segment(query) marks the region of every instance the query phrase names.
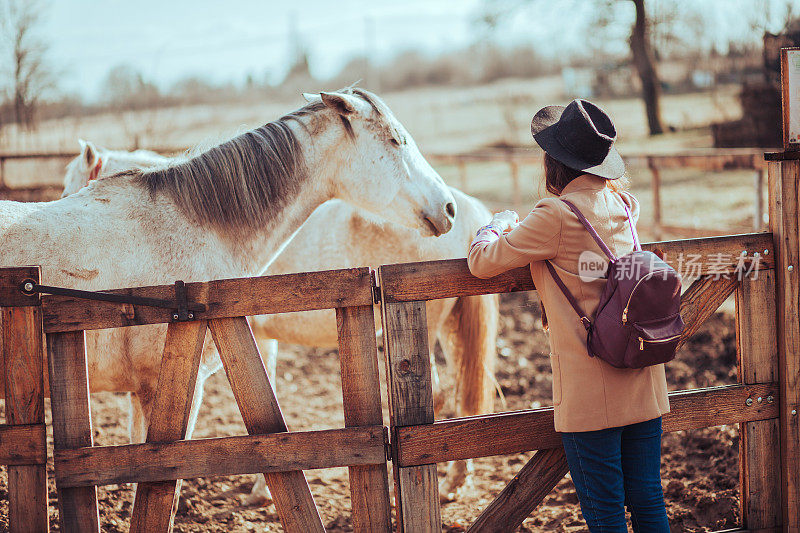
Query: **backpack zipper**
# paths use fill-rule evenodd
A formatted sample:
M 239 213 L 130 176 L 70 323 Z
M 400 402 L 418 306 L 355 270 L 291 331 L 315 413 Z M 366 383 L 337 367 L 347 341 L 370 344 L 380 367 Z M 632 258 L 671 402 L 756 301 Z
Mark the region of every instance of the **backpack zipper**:
M 681 337 L 681 334 L 677 334 L 663 339 L 656 339 L 652 340 L 648 339 L 644 339 L 642 336 L 638 337 L 640 342 L 640 351 L 644 350 L 644 342 L 653 343 L 662 343 L 671 341 L 677 338 Z
M 649 277 L 658 273 L 664 272 L 668 272 L 669 269 L 660 269 L 649 273 L 638 280 L 631 292 L 622 313 L 622 323 L 626 324 L 627 320 L 628 308 L 630 304 L 633 295 L 639 284 L 643 281 Z

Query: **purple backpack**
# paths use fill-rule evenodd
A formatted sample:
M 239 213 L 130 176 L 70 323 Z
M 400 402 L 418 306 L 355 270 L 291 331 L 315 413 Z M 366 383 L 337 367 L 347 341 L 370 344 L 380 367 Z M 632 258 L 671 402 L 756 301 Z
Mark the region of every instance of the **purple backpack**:
M 634 242 L 634 251 L 617 259 L 582 213 L 571 202 L 562 199 L 576 215 L 609 259 L 606 275 L 607 280 L 593 320 L 589 319 L 557 273 L 550 261 L 545 262 L 556 283 L 580 318 L 587 331 L 587 346 L 590 357 L 598 357 L 617 368 L 640 368 L 673 360 L 684 326 L 680 313 L 680 298 L 681 282 L 679 274 L 668 264 L 652 252 L 642 250 L 627 207 L 623 202 Z

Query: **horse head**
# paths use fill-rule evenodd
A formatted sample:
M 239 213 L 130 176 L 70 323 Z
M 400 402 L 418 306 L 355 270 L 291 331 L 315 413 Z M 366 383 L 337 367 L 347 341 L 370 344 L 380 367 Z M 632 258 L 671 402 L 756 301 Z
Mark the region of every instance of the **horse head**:
M 413 138 L 379 97 L 363 89 L 350 88 L 335 92 L 303 95 L 314 106 L 323 106 L 341 134 L 337 136 L 338 142 L 332 144 L 326 159 L 333 171 L 334 196 L 404 226 L 417 229 L 424 235 L 440 235 L 451 230 L 456 214 L 456 203 L 449 189 L 440 176 L 421 154 Z

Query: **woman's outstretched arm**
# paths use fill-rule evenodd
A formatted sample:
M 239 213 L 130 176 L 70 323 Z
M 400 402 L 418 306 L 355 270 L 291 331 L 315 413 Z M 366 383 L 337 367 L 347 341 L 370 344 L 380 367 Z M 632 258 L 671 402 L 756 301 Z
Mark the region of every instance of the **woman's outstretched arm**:
M 470 246 L 468 257 L 468 264 L 472 274 L 480 278 L 489 278 L 511 269 L 537 261 L 554 258 L 557 253 L 561 232 L 561 215 L 562 211 L 555 198 L 547 198 L 539 201 L 527 217 L 508 233 L 503 234 L 504 228 L 490 224 L 480 231 Z

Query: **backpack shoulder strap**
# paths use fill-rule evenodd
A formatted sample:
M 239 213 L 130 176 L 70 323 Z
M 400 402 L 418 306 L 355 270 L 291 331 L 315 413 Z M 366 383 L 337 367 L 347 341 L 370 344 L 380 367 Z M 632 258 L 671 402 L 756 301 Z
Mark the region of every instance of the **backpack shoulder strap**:
M 612 261 L 617 261 L 616 257 L 610 249 L 605 243 L 590 223 L 576 206 L 566 199 L 561 199 L 578 218 L 581 223 L 587 230 L 602 250 L 608 257 Z
M 591 323 L 590 319 L 586 315 L 581 308 L 579 304 L 571 292 L 566 286 L 549 260 L 545 260 L 545 263 L 550 273 L 557 285 L 580 318 L 584 326 L 587 330 L 590 329 Z
M 634 249 L 637 251 L 641 251 L 641 246 L 639 241 L 637 232 L 634 225 L 633 226 L 632 220 L 629 209 L 623 198 L 622 202 L 626 213 L 627 218 L 631 231 L 633 239 Z

